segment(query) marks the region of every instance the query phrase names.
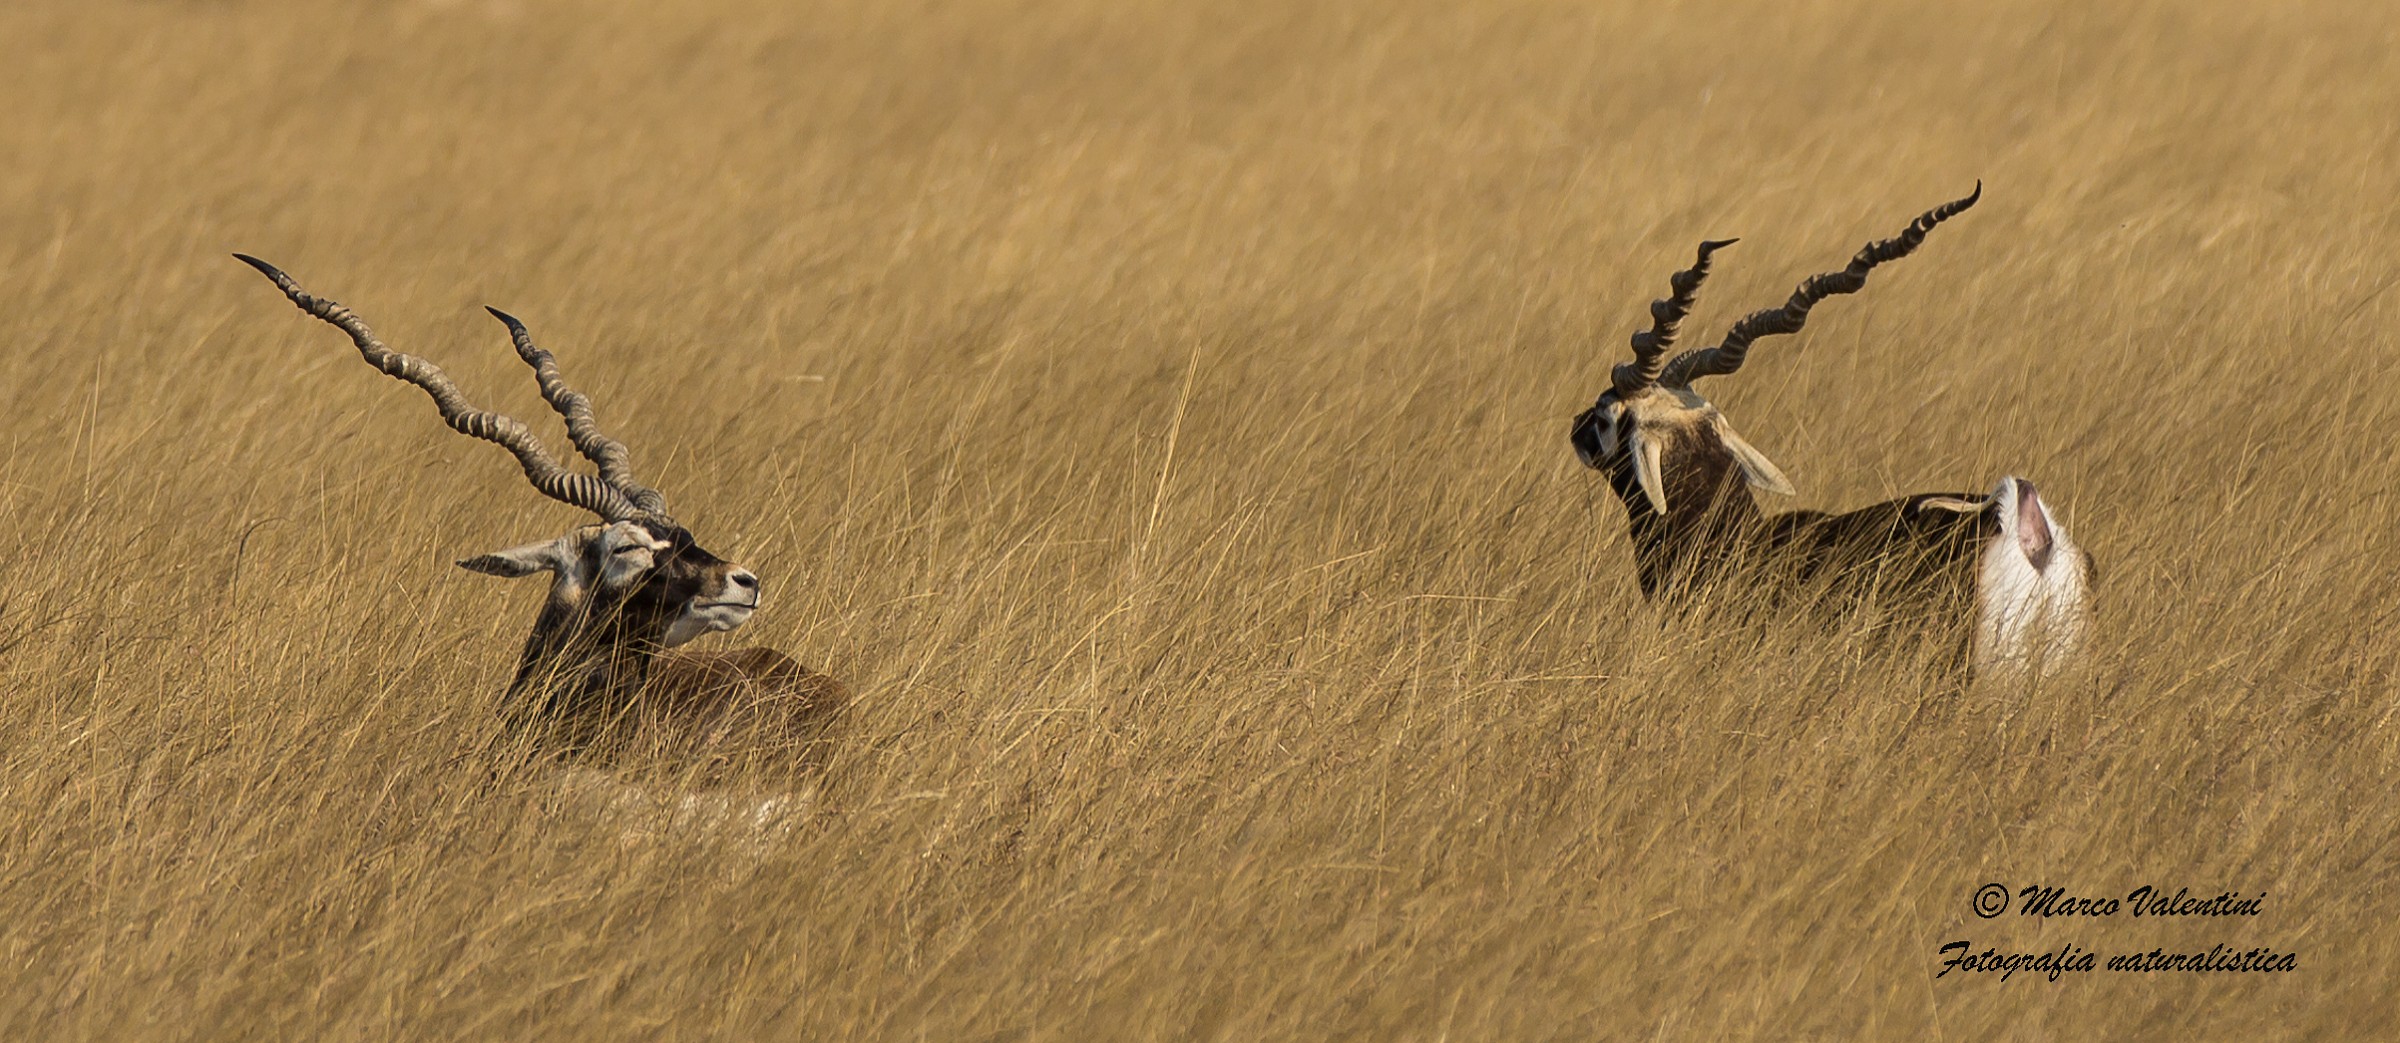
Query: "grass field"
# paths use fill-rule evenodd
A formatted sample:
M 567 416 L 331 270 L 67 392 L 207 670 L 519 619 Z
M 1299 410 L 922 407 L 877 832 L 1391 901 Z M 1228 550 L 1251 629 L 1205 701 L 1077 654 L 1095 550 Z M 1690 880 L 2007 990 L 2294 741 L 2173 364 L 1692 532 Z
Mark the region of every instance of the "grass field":
M 38 0 L 0 10 L 0 400 L 7 403 L 0 495 L 22 553 L 0 578 L 0 1036 L 13 1039 L 2365 1039 L 2400 1022 L 2400 742 L 2394 482 L 2400 263 L 2400 12 L 2385 4 L 1530 3 L 786 2 Z M 450 565 L 578 522 L 226 254 L 270 259 L 565 447 L 485 303 L 523 316 L 704 541 L 765 577 L 767 606 L 740 634 L 841 676 L 860 693 L 804 822 L 764 848 L 703 830 L 633 838 L 535 772 L 495 772 L 493 708 L 539 594 Z M 1892 634 L 1656 618 L 1638 598 L 1620 509 L 1564 437 L 1696 241 L 1735 235 L 1686 338 L 1698 341 L 1982 178 L 1985 201 L 1710 393 L 1818 508 L 2033 476 L 2101 563 L 2102 628 L 2089 672 L 2042 688 L 1960 687 Z M 1935 976 L 1946 941 L 2024 952 L 2274 947 L 2296 972 Z M 1976 918 L 1969 896 L 1987 882 L 2120 896 L 2143 884 L 2268 894 L 2256 918 Z

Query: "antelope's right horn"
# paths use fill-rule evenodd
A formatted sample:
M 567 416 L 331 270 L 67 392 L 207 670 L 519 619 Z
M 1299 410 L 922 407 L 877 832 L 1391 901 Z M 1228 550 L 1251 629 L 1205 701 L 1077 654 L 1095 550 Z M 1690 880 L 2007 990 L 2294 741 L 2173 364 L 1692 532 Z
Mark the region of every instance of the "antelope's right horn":
M 502 446 L 516 457 L 530 482 L 542 495 L 594 513 L 611 522 L 628 520 L 641 513 L 633 501 L 601 479 L 567 470 L 551 457 L 525 425 L 510 416 L 473 407 L 439 366 L 422 358 L 388 349 L 354 313 L 336 302 L 309 294 L 280 269 L 257 258 L 237 253 L 233 256 L 264 274 L 302 311 L 347 333 L 365 360 L 386 374 L 415 385 L 432 397 L 445 423 L 458 432 Z
M 1743 365 L 1749 346 L 1757 337 L 1796 333 L 1803 328 L 1811 307 L 1829 296 L 1856 292 L 1864 286 L 1868 273 L 1882 263 L 1908 256 L 1923 242 L 1930 229 L 1978 202 L 1982 187 L 1979 179 L 1973 193 L 1925 212 L 1898 236 L 1869 243 L 1861 249 L 1842 271 L 1814 275 L 1800 285 L 1782 307 L 1755 312 L 1738 321 L 1717 347 L 1686 352 L 1669 363 L 1659 380 L 1670 387 L 1685 387 L 1700 377 L 1733 374 Z

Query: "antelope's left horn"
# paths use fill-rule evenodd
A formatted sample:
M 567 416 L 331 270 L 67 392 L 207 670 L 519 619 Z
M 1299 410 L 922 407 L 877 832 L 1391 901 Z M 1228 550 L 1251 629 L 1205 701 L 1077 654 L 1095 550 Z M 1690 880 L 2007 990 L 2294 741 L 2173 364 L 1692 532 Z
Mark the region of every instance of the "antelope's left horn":
M 579 452 L 597 466 L 601 478 L 628 498 L 643 512 L 668 521 L 664 495 L 636 480 L 630 467 L 629 452 L 624 444 L 601 433 L 588 398 L 565 382 L 551 353 L 535 345 L 525 324 L 499 309 L 486 306 L 486 310 L 506 326 L 517 354 L 534 370 L 542 396 L 565 421 L 571 441 Z
M 1678 271 L 1670 277 L 1670 297 L 1652 301 L 1651 308 L 1653 322 L 1650 329 L 1635 333 L 1630 339 L 1635 361 L 1617 364 L 1612 371 L 1612 382 L 1621 397 L 1631 395 L 1658 382 L 1683 318 L 1687 316 L 1708 273 L 1711 255 L 1717 250 L 1735 243 L 1738 239 L 1703 241 L 1698 248 L 1696 260 L 1690 268 Z

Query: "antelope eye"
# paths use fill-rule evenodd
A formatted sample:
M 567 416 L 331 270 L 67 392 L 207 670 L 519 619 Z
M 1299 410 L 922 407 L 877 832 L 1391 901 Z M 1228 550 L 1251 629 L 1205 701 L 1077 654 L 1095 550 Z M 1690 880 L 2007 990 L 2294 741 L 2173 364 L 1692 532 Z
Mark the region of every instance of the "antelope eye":
M 649 549 L 639 545 L 629 544 L 616 548 L 612 553 L 619 555 L 627 555 L 639 552 L 644 552 Z

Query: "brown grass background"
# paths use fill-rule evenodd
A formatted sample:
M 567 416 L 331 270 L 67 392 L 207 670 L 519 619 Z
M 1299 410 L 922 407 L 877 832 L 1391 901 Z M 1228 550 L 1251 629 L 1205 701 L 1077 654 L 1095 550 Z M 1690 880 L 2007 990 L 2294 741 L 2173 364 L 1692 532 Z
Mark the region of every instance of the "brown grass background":
M 0 393 L 7 407 L 0 493 L 17 547 L 0 582 L 0 1035 L 20 1039 L 2364 1038 L 2397 1020 L 2393 492 L 2400 17 L 2388 4 L 2121 3 L 1154 3 L 1143 0 L 42 2 L 0 9 Z M 741 634 L 844 676 L 863 696 L 805 823 L 763 852 L 707 834 L 628 841 L 531 774 L 491 773 L 492 709 L 538 595 L 449 565 L 576 521 L 225 255 L 238 248 L 273 260 L 562 443 L 484 303 L 524 316 L 705 541 L 764 575 L 769 605 Z M 1663 282 L 1701 237 L 1744 236 L 1704 295 L 1695 340 L 1982 177 L 1987 200 L 1711 393 L 1818 507 L 2035 476 L 2103 564 L 2105 625 L 2089 676 L 2039 689 L 1959 689 L 1883 633 L 1658 622 L 1637 599 L 1619 508 L 1563 441 Z M 2010 950 L 2271 947 L 2301 954 L 2295 974 L 1931 978 L 1948 939 Z M 1988 881 L 2118 895 L 2144 883 L 2270 893 L 2258 919 L 1976 920 L 1968 895 Z

